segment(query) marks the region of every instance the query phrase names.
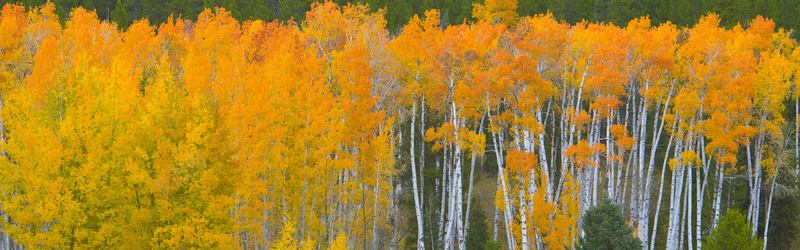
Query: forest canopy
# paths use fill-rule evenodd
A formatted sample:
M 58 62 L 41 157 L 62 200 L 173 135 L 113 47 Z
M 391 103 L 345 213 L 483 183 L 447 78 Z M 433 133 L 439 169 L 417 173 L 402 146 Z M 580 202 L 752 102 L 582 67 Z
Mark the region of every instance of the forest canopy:
M 309 3 L 300 19 L 270 16 L 255 18 L 241 12 L 244 7 L 194 9 L 179 15 L 145 14 L 148 1 L 116 1 L 126 9 L 76 7 L 90 1 L 3 6 L 0 19 L 0 249 L 38 248 L 197 249 L 384 249 L 388 248 L 449 249 L 562 249 L 574 247 L 583 230 L 585 212 L 606 198 L 623 216 L 643 249 L 702 248 L 727 211 L 742 211 L 750 239 L 767 249 L 790 246 L 797 230 L 797 192 L 800 97 L 796 80 L 800 53 L 790 27 L 764 16 L 748 16 L 740 26 L 713 12 L 683 24 L 632 15 L 610 22 L 577 21 L 563 11 L 529 15 L 519 11 L 524 4 L 511 0 L 490 0 L 470 5 L 464 22 L 449 22 L 448 11 L 431 8 L 403 20 L 392 32 L 389 11 L 378 4 Z
M 800 29 L 800 0 L 624 0 L 533 0 L 529 1 L 518 1 L 516 12 L 521 16 L 531 16 L 551 12 L 555 19 L 573 24 L 583 21 L 612 23 L 622 27 L 635 18 L 647 16 L 655 23 L 664 23 L 668 21 L 681 27 L 689 27 L 695 24 L 700 17 L 710 13 L 718 13 L 722 26 L 731 28 L 737 24 L 748 26 L 751 20 L 759 15 L 774 20 L 778 27 L 794 30 Z M 75 7 L 96 11 L 100 20 L 117 22 L 121 28 L 126 28 L 135 20 L 146 18 L 153 24 L 159 24 L 167 21 L 170 16 L 196 21 L 199 13 L 208 8 L 222 7 L 229 11 L 232 17 L 239 21 L 252 20 L 274 20 L 302 22 L 314 2 L 323 2 L 318 0 L 120 0 L 0 0 L 0 6 L 7 4 L 20 4 L 26 6 L 39 6 L 49 1 L 55 4 L 55 12 L 64 22 Z M 440 10 L 440 21 L 442 26 L 478 21 L 472 14 L 473 4 L 486 4 L 489 0 L 361 0 L 357 1 L 345 0 L 332 0 L 340 6 L 363 4 L 370 6 L 373 10 L 384 9 L 387 30 L 392 34 L 398 34 L 413 15 L 424 16 L 425 11 L 432 9 Z

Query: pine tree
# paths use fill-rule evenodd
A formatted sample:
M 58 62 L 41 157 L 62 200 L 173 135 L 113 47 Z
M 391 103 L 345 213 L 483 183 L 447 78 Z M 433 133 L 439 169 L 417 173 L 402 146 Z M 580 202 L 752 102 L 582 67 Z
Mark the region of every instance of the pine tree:
M 127 29 L 127 27 L 131 25 L 131 21 L 125 8 L 125 4 L 123 4 L 121 0 L 118 0 L 115 6 L 115 8 L 111 13 L 111 21 L 117 23 L 119 29 Z
M 711 250 L 733 249 L 746 250 L 756 250 L 761 248 L 763 244 L 763 240 L 754 237 L 751 228 L 747 223 L 744 216 L 738 210 L 728 210 L 725 216 L 721 220 L 718 227 L 712 229 L 706 238 L 706 249 Z
M 476 203 L 476 199 L 477 198 L 473 197 L 472 207 L 470 212 L 469 223 L 469 228 L 466 239 L 466 248 L 469 249 L 482 250 L 486 249 L 486 244 L 489 239 L 488 228 L 486 221 L 486 217 L 482 208 L 481 209 L 481 205 Z
M 583 217 L 585 237 L 579 239 L 576 249 L 636 249 L 641 248 L 641 241 L 637 238 L 633 238 L 633 229 L 624 219 L 621 206 L 612 204 L 610 199 L 603 199 L 602 201 L 588 209 Z

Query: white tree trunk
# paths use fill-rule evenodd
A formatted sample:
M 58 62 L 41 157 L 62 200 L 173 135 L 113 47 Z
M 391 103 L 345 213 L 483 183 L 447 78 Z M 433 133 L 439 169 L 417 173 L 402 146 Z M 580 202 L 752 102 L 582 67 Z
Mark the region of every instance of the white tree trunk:
M 521 223 L 521 230 L 522 250 L 528 250 L 528 245 L 527 224 L 526 205 L 527 201 L 525 198 L 524 185 L 524 181 L 522 181 L 524 177 L 521 173 L 520 176 L 520 183 L 519 200 L 520 198 L 519 207 Z
M 372 248 L 378 248 L 378 234 L 377 221 L 379 213 L 378 212 L 378 197 L 380 193 L 380 167 L 378 167 L 376 177 L 375 175 L 376 182 L 374 194 L 373 206 L 372 231 Z M 307 242 L 310 242 L 310 229 L 307 233 Z M 312 208 L 311 212 L 313 217 L 314 206 L 312 201 Z M 316 199 L 316 189 L 315 191 L 314 200 Z
M 418 230 L 417 235 L 417 249 L 425 249 L 424 238 L 424 232 L 422 210 L 422 205 L 420 201 L 419 184 L 418 186 L 417 179 L 416 159 L 415 156 L 416 153 L 415 148 L 415 143 L 416 101 L 413 101 L 412 108 L 411 135 L 410 133 L 410 152 L 412 179 L 412 183 L 414 195 L 415 212 Z
M 667 243 L 667 249 L 678 249 L 680 241 L 680 230 L 679 223 L 681 219 L 681 213 L 680 208 L 683 183 L 683 167 L 679 164 L 675 169 L 672 176 L 670 207 L 670 213 Z M 681 163 L 682 142 L 682 138 L 678 138 L 674 155 L 677 161 Z
M 477 145 L 473 147 L 471 159 L 470 178 L 468 186 L 468 190 L 466 212 L 464 221 L 465 225 L 464 230 L 462 233 L 465 237 L 466 236 L 470 226 L 469 221 L 472 203 L 472 198 L 474 178 L 476 165 L 477 154 L 478 150 Z M 478 134 L 481 135 L 483 134 L 483 122 L 484 118 L 482 116 L 479 123 Z M 483 148 L 479 150 L 484 150 Z
M 724 169 L 725 165 L 717 163 L 717 184 L 715 188 L 714 205 L 713 203 L 714 215 L 712 224 L 712 228 L 716 228 L 720 217 L 722 189 L 723 181 L 723 177 Z
M 643 208 L 643 203 L 642 194 L 649 191 L 643 190 L 643 186 L 645 185 L 644 176 L 644 165 L 646 141 L 646 130 L 648 115 L 647 111 L 648 109 L 648 101 L 643 95 L 641 103 L 641 109 L 639 119 L 637 119 L 639 126 L 638 130 L 639 134 L 637 143 L 639 147 L 638 152 L 636 170 L 636 175 L 633 183 L 631 199 L 631 203 L 632 205 L 630 213 L 630 220 L 634 228 L 638 227 L 640 212 Z
M 453 124 L 455 128 L 453 132 L 455 140 L 454 163 L 455 164 L 454 179 L 455 184 L 453 190 L 453 198 L 455 201 L 455 215 L 454 213 L 455 218 L 457 243 L 459 249 L 464 249 L 465 240 L 463 226 L 463 201 L 462 194 L 463 196 L 462 179 L 462 163 L 461 144 L 459 132 L 461 123 L 462 123 L 458 117 L 458 110 L 457 112 L 455 101 L 451 102 Z
M 691 230 L 692 222 L 691 224 L 692 218 L 692 207 L 693 199 L 692 201 L 693 189 L 693 172 L 695 172 L 692 165 L 690 164 L 687 169 L 688 172 L 686 186 L 687 191 L 686 194 L 686 214 L 687 220 L 683 220 L 686 222 L 687 236 L 688 249 L 693 249 L 693 239 L 692 241 L 693 231 Z M 691 145 L 690 148 L 691 151 Z
M 544 140 L 545 136 L 544 132 L 538 133 L 538 139 L 539 159 L 539 163 L 542 168 L 542 172 L 547 174 L 547 176 L 543 176 L 543 180 L 546 180 L 547 183 L 546 188 L 546 198 L 548 201 L 552 201 L 553 189 L 552 176 L 548 173 L 550 173 Z M 544 123 L 541 112 L 541 106 L 537 110 L 537 114 L 536 116 L 537 120 L 543 127 L 543 132 L 544 130 Z
M 759 223 L 760 205 L 761 186 L 762 180 L 762 173 L 761 164 L 763 152 L 763 145 L 764 135 L 760 132 L 755 144 L 754 153 L 755 157 L 754 168 L 754 184 L 751 199 L 751 204 L 753 204 L 753 210 L 751 223 L 752 227 L 752 236 L 756 236 Z
M 511 210 L 512 206 L 509 200 L 509 194 L 506 182 L 505 176 L 504 157 L 503 153 L 504 151 L 503 147 L 504 141 L 502 132 L 498 133 L 493 133 L 493 141 L 498 167 L 498 173 L 500 180 L 500 188 L 502 189 L 503 201 L 506 209 L 504 209 L 504 222 L 506 233 L 507 241 L 509 246 L 516 246 L 515 239 L 512 237 L 510 224 L 513 220 L 513 215 L 512 217 Z M 490 119 L 490 125 L 491 123 L 491 118 L 490 114 L 486 114 Z M 488 100 L 487 96 L 487 106 L 491 107 L 490 106 Z
M 445 217 L 448 211 L 446 208 L 448 202 L 447 198 L 447 194 L 449 190 L 447 188 L 449 185 L 448 181 L 450 178 L 449 168 L 445 167 L 447 163 L 447 149 L 445 148 L 444 158 L 443 163 L 437 162 L 437 168 L 442 167 L 443 178 L 441 187 L 436 187 L 441 190 L 441 201 L 439 219 L 439 230 L 438 232 L 442 242 L 444 242 L 445 233 Z
M 681 215 L 682 219 L 681 218 L 681 222 L 687 221 L 687 215 L 691 212 L 687 210 L 689 201 L 689 197 L 688 190 L 686 190 L 686 195 L 683 196 L 683 211 Z M 685 235 L 685 231 L 687 231 L 687 228 L 682 225 L 681 225 L 679 221 L 678 224 L 680 228 L 680 237 L 679 235 L 680 241 L 678 250 L 679 249 L 683 249 L 684 245 Z M 686 223 L 687 225 L 690 223 Z
M 696 237 L 695 237 L 697 249 L 699 250 L 702 249 L 702 212 L 704 205 L 704 197 L 706 188 L 708 173 L 708 169 L 709 161 L 707 161 L 705 151 L 705 140 L 701 137 L 698 142 L 699 146 L 699 151 L 701 151 L 703 156 L 702 161 L 702 172 L 704 175 L 702 189 L 700 183 L 701 173 L 700 169 L 697 170 L 696 175 L 696 187 L 698 194 L 697 194 L 696 219 Z
M 658 195 L 658 199 L 656 208 L 652 235 L 650 238 L 650 245 L 649 250 L 653 250 L 655 245 L 655 241 L 658 229 L 658 224 L 660 212 L 661 202 L 662 204 L 664 180 L 666 174 L 666 170 L 668 167 L 668 159 L 669 151 L 672 145 L 674 137 L 670 135 L 670 139 L 667 148 L 665 152 L 665 159 L 662 168 L 660 185 Z
M 606 150 L 607 154 L 606 161 L 606 180 L 607 178 L 606 187 L 606 191 L 609 199 L 616 202 L 615 189 L 614 191 L 615 183 L 615 167 L 616 163 L 614 159 L 609 156 L 615 155 L 613 146 L 614 142 L 611 136 L 609 127 L 611 127 L 612 119 L 608 118 L 607 117 L 606 122 L 607 126 L 605 135 L 606 139 Z M 618 152 L 621 154 L 624 152 Z
M 771 210 L 773 198 L 776 178 L 774 176 L 773 179 L 770 191 L 769 202 L 767 208 L 765 222 L 765 227 L 763 236 L 764 242 L 763 246 L 763 250 L 767 249 L 768 242 L 768 238 L 769 226 L 771 214 Z
M 662 107 L 660 104 L 656 105 L 657 108 L 654 119 L 653 138 L 651 144 L 651 148 L 647 171 L 644 187 L 641 198 L 642 202 L 640 203 L 642 207 L 639 214 L 638 234 L 642 242 L 642 247 L 644 248 L 648 246 L 649 238 L 648 239 L 650 213 L 651 193 L 655 162 L 655 158 L 658 146 L 665 123 L 665 119 L 658 119 L 666 114 L 671 97 L 671 91 L 664 105 L 664 112 L 662 115 L 660 108 Z M 659 123 L 658 127 L 654 126 Z M 664 154 L 668 156 L 668 152 Z

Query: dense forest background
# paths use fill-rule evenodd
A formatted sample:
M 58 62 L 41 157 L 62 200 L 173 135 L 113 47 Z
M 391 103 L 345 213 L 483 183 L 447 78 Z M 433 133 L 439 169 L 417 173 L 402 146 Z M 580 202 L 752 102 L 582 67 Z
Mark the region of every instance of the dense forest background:
M 319 2 L 301 1 L 32 1 L 3 5 L 0 24 L 0 249 L 42 248 L 203 249 L 397 249 L 565 249 L 583 241 L 587 249 L 606 237 L 582 233 L 608 217 L 617 226 L 613 234 L 642 249 L 691 249 L 745 242 L 757 249 L 795 249 L 798 236 L 798 176 L 800 172 L 800 93 L 796 79 L 800 66 L 800 51 L 793 36 L 798 4 L 788 1 L 522 1 L 488 0 L 484 3 L 452 1 Z M 611 215 L 581 217 L 599 204 Z
M 572 24 L 585 20 L 592 22 L 610 22 L 617 25 L 625 25 L 632 19 L 648 15 L 654 24 L 669 21 L 681 27 L 688 27 L 697 22 L 701 16 L 711 12 L 719 15 L 723 26 L 732 27 L 738 23 L 745 25 L 758 15 L 772 19 L 778 27 L 796 30 L 800 25 L 800 0 L 534 0 L 529 1 L 519 1 L 517 9 L 518 16 L 530 16 L 550 11 L 557 20 L 564 20 Z M 222 7 L 230 11 L 232 16 L 238 20 L 288 20 L 303 21 L 314 0 L 160 0 L 53 0 L 58 15 L 65 20 L 70 9 L 80 6 L 88 10 L 95 10 L 101 20 L 113 20 L 125 28 L 135 20 L 147 17 L 151 23 L 163 23 L 173 14 L 182 16 L 189 19 L 195 19 L 205 8 Z M 396 35 L 414 14 L 423 15 L 425 10 L 436 9 L 441 11 L 441 21 L 443 25 L 475 21 L 471 14 L 473 3 L 482 3 L 482 0 L 367 0 L 363 1 L 333 0 L 340 6 L 350 3 L 366 3 L 374 9 L 386 8 L 387 30 Z M 26 6 L 39 6 L 47 0 L 1 0 L 0 4 L 11 3 L 20 3 Z

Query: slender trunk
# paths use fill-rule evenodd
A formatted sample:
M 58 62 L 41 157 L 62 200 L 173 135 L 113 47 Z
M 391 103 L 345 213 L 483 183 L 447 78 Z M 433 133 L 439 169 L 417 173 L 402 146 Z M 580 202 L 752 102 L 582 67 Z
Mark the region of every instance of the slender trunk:
M 378 248 L 378 230 L 377 226 L 378 208 L 378 197 L 380 193 L 380 185 L 379 187 L 380 179 L 380 169 L 379 167 L 376 175 L 375 180 L 376 178 L 373 204 L 372 219 L 372 248 Z M 309 231 L 309 241 L 310 239 L 310 229 Z M 313 214 L 313 209 L 312 212 Z
M 687 169 L 688 172 L 687 177 L 688 179 L 686 183 L 686 190 L 687 188 L 686 197 L 686 215 L 687 219 L 683 221 L 685 221 L 687 231 L 686 235 L 687 239 L 688 249 L 693 249 L 693 243 L 694 243 L 692 239 L 693 233 L 691 226 L 692 226 L 692 207 L 693 199 L 692 201 L 693 189 L 693 174 L 694 170 L 693 165 L 690 164 Z
M 520 221 L 521 230 L 522 250 L 528 250 L 527 220 L 526 209 L 526 204 L 527 202 L 525 197 L 524 186 L 524 177 L 521 172 L 519 176 L 520 180 L 520 184 L 519 199 L 520 199 L 519 206 L 520 215 L 521 223 Z
M 510 224 L 513 220 L 511 213 L 511 205 L 509 199 L 509 193 L 506 184 L 504 162 L 503 157 L 503 153 L 502 145 L 503 141 L 501 133 L 494 133 L 495 141 L 494 140 L 495 153 L 497 158 L 498 168 L 498 174 L 500 177 L 500 182 L 503 194 L 503 199 L 505 207 L 504 214 L 505 215 L 504 222 L 506 233 L 506 235 L 509 246 L 516 246 L 515 241 L 511 234 L 511 229 Z
M 642 242 L 642 248 L 646 247 L 651 239 L 648 239 L 650 213 L 651 193 L 653 176 L 655 169 L 655 157 L 661 136 L 665 123 L 665 119 L 658 120 L 666 114 L 671 97 L 671 90 L 667 100 L 663 106 L 665 110 L 663 114 L 660 112 L 662 107 L 660 103 L 655 106 L 657 107 L 654 119 L 653 138 L 651 144 L 651 148 L 647 171 L 645 178 L 644 188 L 642 192 L 642 200 L 641 205 L 642 207 L 639 214 L 638 234 Z M 668 156 L 668 152 L 664 154 Z
M 504 222 L 508 246 L 516 246 L 515 240 L 511 234 L 511 227 L 510 223 L 513 221 L 513 217 L 511 213 L 511 203 L 509 200 L 509 193 L 506 185 L 504 159 L 503 151 L 504 139 L 503 131 L 496 133 L 492 132 L 494 146 L 498 167 L 498 175 L 500 179 L 500 187 L 502 190 L 503 201 L 506 209 L 504 209 Z M 489 119 L 492 125 L 491 115 L 487 109 L 487 115 Z M 487 95 L 487 107 L 491 107 L 489 100 Z
M 444 158 L 443 163 L 437 162 L 437 168 L 441 167 L 443 175 L 442 174 L 443 179 L 441 183 L 441 186 L 437 187 L 440 191 L 441 195 L 441 202 L 438 226 L 440 227 L 438 233 L 441 239 L 439 240 L 443 241 L 446 239 L 443 239 L 444 235 L 443 233 L 445 229 L 445 216 L 448 210 L 445 209 L 447 204 L 447 194 L 448 190 L 447 189 L 449 179 L 449 168 L 445 167 L 447 160 L 447 150 L 445 146 L 444 154 Z
M 606 150 L 607 154 L 606 161 L 606 180 L 607 178 L 606 186 L 606 190 L 609 200 L 616 201 L 614 186 L 615 186 L 614 181 L 615 160 L 611 156 L 615 155 L 614 153 L 612 144 L 614 143 L 610 133 L 610 129 L 612 121 L 609 117 L 606 120 L 606 131 L 605 135 L 606 139 Z M 620 152 L 621 155 L 624 152 Z
M 595 165 L 592 169 L 592 179 L 591 181 L 593 186 L 591 191 L 592 195 L 591 205 L 597 204 L 598 184 L 598 177 L 599 165 Z M 599 143 L 599 133 L 600 127 L 599 120 L 597 117 L 597 111 L 594 111 L 594 118 L 592 124 L 593 124 L 590 136 L 592 143 Z M 593 158 L 597 159 L 597 156 L 593 156 Z M 597 162 L 597 160 L 594 161 Z
M 2 230 L 1 232 L 0 230 L 0 235 L 2 235 L 2 245 L 0 245 L 0 249 L 6 250 L 7 249 L 11 249 L 10 242 L 10 236 L 9 236 L 7 231 L 6 230 Z M 5 213 L 3 213 L 3 218 L 4 222 L 8 223 L 8 215 Z
M 391 236 L 388 248 L 390 250 L 395 250 L 398 239 L 399 230 L 397 230 L 399 224 L 397 224 L 400 220 L 398 207 L 396 205 L 396 192 L 402 189 L 398 186 L 395 186 L 393 178 L 389 178 L 388 180 L 390 188 L 391 186 L 393 190 L 389 193 L 389 197 L 390 205 L 389 203 L 390 212 L 389 210 L 391 220 L 389 224 L 391 228 L 392 236 Z
M 458 248 L 462 250 L 465 249 L 464 221 L 463 208 L 463 192 L 462 169 L 461 144 L 459 140 L 458 135 L 456 135 L 457 142 L 456 151 L 457 156 L 456 159 L 456 172 L 455 170 L 456 185 L 454 188 L 455 196 L 456 204 L 455 202 L 456 211 L 455 215 L 456 225 L 457 242 Z
M 453 232 L 455 225 L 454 225 L 456 213 L 455 214 L 456 206 L 456 192 L 459 192 L 456 189 L 457 183 L 456 185 L 457 180 L 455 170 L 450 172 L 450 178 L 449 185 L 444 187 L 449 190 L 447 206 L 447 213 L 445 227 L 444 245 L 444 249 L 448 250 L 452 248 L 451 247 L 453 237 L 456 232 Z
M 697 216 L 696 237 L 698 249 L 702 249 L 702 213 L 704 205 L 705 191 L 708 185 L 708 180 L 711 157 L 707 157 L 705 153 L 702 154 L 703 158 L 703 175 L 702 188 L 699 188 L 700 191 L 698 199 Z M 700 137 L 700 150 L 704 153 L 706 150 L 706 145 L 704 137 Z M 700 172 L 698 172 L 698 182 L 700 177 Z
M 412 108 L 411 135 L 410 133 L 410 155 L 411 161 L 412 183 L 414 195 L 415 211 L 416 218 L 418 231 L 417 236 L 417 249 L 425 249 L 424 238 L 424 232 L 422 212 L 422 204 L 420 203 L 418 183 L 417 182 L 417 174 L 415 154 L 416 154 L 415 147 L 415 139 L 416 105 L 416 101 L 413 101 Z
M 702 194 L 696 192 L 703 192 L 700 188 L 700 170 L 698 167 L 695 171 L 696 176 L 695 181 L 695 189 L 697 201 L 695 209 L 695 223 L 696 233 L 695 237 L 696 243 L 696 249 L 702 249 L 701 242 L 701 226 L 702 222 L 701 217 L 702 207 L 703 203 L 702 198 Z M 692 222 L 687 222 L 690 224 Z M 690 234 L 691 236 L 691 231 Z
M 717 163 L 717 184 L 715 188 L 715 193 L 713 209 L 714 209 L 714 215 L 712 224 L 712 228 L 716 228 L 720 218 L 721 202 L 723 179 L 723 175 L 725 164 Z
M 747 219 L 748 223 L 752 223 L 752 217 L 754 205 L 751 200 L 754 198 L 755 186 L 754 180 L 753 163 L 751 153 L 751 145 L 747 143 L 746 147 L 747 161 L 747 168 L 746 175 L 748 183 L 748 195 L 751 201 L 748 207 L 748 211 L 746 219 Z
M 680 229 L 679 225 L 681 218 L 680 204 L 681 204 L 683 181 L 683 166 L 679 163 L 681 162 L 682 142 L 683 144 L 682 138 L 678 138 L 674 155 L 679 165 L 674 167 L 671 186 L 670 213 L 667 243 L 667 249 L 678 249 L 680 246 Z
M 465 225 L 464 230 L 462 234 L 466 236 L 470 226 L 469 221 L 472 203 L 473 184 L 474 182 L 475 168 L 478 149 L 476 144 L 473 148 L 472 152 L 470 172 L 470 178 L 468 186 L 467 204 L 466 209 L 467 209 L 464 220 Z M 483 122 L 484 118 L 482 116 L 479 123 L 478 134 L 481 135 L 483 134 Z
M 420 197 L 420 207 L 424 209 L 424 208 L 425 180 L 424 171 L 426 163 L 425 156 L 426 148 L 425 141 L 424 139 L 420 141 L 420 158 L 419 162 L 420 166 L 419 169 L 421 185 L 419 187 Z M 425 104 L 425 97 L 426 96 L 422 95 L 420 105 L 420 131 L 421 135 L 425 130 L 425 119 L 426 115 Z M 423 209 L 423 215 L 424 211 Z
M 635 157 L 635 153 L 631 153 L 631 157 L 630 157 L 625 169 L 624 176 L 624 180 L 620 182 L 618 182 L 618 185 L 622 184 L 623 185 L 621 191 L 622 192 L 618 195 L 619 203 L 623 203 L 625 201 L 625 197 L 628 189 L 629 178 L 631 175 L 630 170 L 631 172 L 631 166 L 633 163 L 633 157 Z M 620 168 L 620 176 L 623 176 L 621 170 Z
M 764 230 L 763 238 L 764 240 L 763 250 L 767 250 L 768 240 L 768 234 L 770 226 L 771 211 L 772 203 L 774 195 L 775 183 L 775 177 L 773 177 L 773 179 L 770 191 L 769 201 L 767 207 L 765 223 Z
M 641 199 L 642 193 L 646 192 L 641 187 L 646 183 L 643 179 L 646 139 L 647 114 L 648 104 L 647 100 L 643 95 L 641 102 L 641 109 L 638 121 L 639 126 L 638 131 L 639 135 L 638 136 L 639 140 L 636 141 L 639 147 L 638 152 L 636 170 L 631 191 L 631 203 L 632 205 L 630 213 L 630 220 L 634 228 L 638 227 L 639 210 L 642 208 Z
M 547 176 L 543 176 L 542 180 L 547 182 L 546 189 L 546 199 L 550 200 L 552 196 L 552 176 L 548 173 L 550 173 L 544 140 L 546 135 L 542 132 L 537 135 L 538 140 L 539 158 L 539 162 L 542 168 L 542 173 L 548 174 Z M 542 131 L 544 131 L 544 123 L 547 121 L 542 119 L 541 108 L 540 106 L 537 110 L 537 114 L 536 116 L 537 120 L 543 127 Z
M 301 224 L 300 237 L 298 238 L 302 239 L 302 236 L 305 235 L 305 228 L 306 222 L 305 224 L 306 212 L 306 204 L 307 204 L 306 200 L 306 196 L 308 185 L 304 176 L 303 186 L 302 197 L 302 202 L 303 204 L 301 210 Z M 365 229 L 365 233 L 366 235 L 366 231 Z M 366 223 L 366 221 L 363 222 Z
M 759 223 L 760 205 L 761 185 L 762 181 L 762 173 L 761 164 L 763 152 L 763 145 L 764 135 L 760 132 L 756 141 L 754 151 L 755 158 L 754 167 L 754 184 L 751 199 L 751 204 L 753 204 L 753 211 L 751 223 L 752 227 L 752 236 L 756 236 L 758 228 Z
M 667 156 L 669 155 L 669 151 L 672 145 L 674 136 L 670 136 L 670 139 L 667 148 L 665 152 L 665 159 L 662 168 L 660 185 L 658 194 L 658 199 L 656 208 L 655 213 L 652 236 L 650 238 L 650 245 L 649 249 L 652 250 L 656 248 L 654 248 L 656 236 L 658 229 L 658 224 L 660 212 L 659 213 L 662 201 L 664 181 L 666 173 L 666 169 L 668 168 L 668 160 Z
M 688 190 L 685 190 L 686 195 L 683 196 L 683 211 L 681 215 L 681 222 L 687 221 L 687 214 L 689 214 L 688 208 L 687 204 L 689 203 L 689 196 Z M 679 221 L 678 224 L 680 228 L 680 235 L 679 237 L 680 241 L 679 245 L 679 249 L 683 249 L 684 245 L 685 235 L 685 231 L 687 231 L 687 228 L 682 225 L 681 225 Z M 690 223 L 686 223 L 687 225 Z

